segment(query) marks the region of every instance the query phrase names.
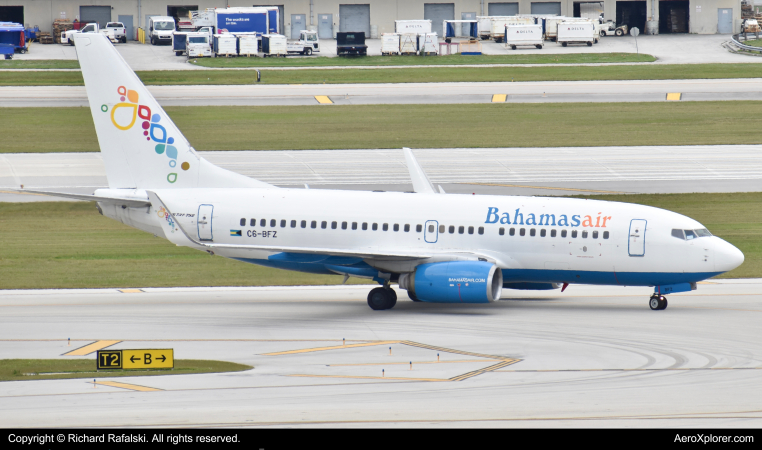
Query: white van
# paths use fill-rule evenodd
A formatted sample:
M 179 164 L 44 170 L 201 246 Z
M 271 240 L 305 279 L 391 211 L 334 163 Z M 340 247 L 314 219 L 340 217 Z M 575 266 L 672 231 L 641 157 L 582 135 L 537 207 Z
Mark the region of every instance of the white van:
M 173 17 L 165 16 L 152 16 L 149 20 L 149 27 L 148 34 L 152 45 L 164 44 L 168 45 L 172 44 L 173 33 L 175 30 L 175 22 Z

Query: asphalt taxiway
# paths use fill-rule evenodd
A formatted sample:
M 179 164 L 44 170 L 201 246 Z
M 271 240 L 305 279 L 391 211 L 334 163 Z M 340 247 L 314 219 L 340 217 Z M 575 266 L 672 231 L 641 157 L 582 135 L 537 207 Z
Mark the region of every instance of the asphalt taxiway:
M 95 363 L 95 356 L 61 356 L 72 349 L 103 340 L 119 341 L 108 349 L 174 348 L 176 359 L 221 359 L 255 367 L 238 373 L 115 378 L 126 386 L 114 387 L 105 372 L 98 379 L 0 382 L 0 420 L 5 427 L 180 426 L 435 427 L 762 427 L 760 374 L 762 369 L 762 340 L 758 339 L 762 299 L 762 279 L 701 282 L 697 291 L 672 295 L 666 311 L 651 311 L 647 305 L 650 288 L 570 286 L 565 293 L 506 291 L 498 303 L 481 305 L 413 303 L 400 291 L 398 306 L 388 311 L 370 311 L 365 301 L 367 286 L 232 288 L 183 288 L 127 290 L 0 291 L 0 308 L 4 318 L 0 333 L 0 352 L 4 358 L 86 358 Z

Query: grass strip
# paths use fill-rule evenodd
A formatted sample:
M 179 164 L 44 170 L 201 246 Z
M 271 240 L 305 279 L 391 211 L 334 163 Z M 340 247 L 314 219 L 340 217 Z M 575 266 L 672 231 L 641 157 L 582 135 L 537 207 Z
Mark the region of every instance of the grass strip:
M 204 67 L 217 68 L 274 67 L 305 67 L 338 66 L 346 67 L 361 66 L 446 65 L 529 64 L 580 64 L 601 63 L 652 62 L 657 58 L 647 54 L 617 53 L 588 53 L 584 54 L 531 54 L 509 55 L 444 55 L 433 57 L 411 56 L 369 56 L 344 58 L 315 56 L 311 57 L 267 58 L 254 57 L 250 58 L 201 58 L 191 59 L 189 63 Z
M 95 358 L 88 359 L 0 359 L 0 381 L 17 381 L 83 378 L 92 379 L 132 376 L 147 376 L 234 372 L 253 369 L 252 366 L 228 362 L 211 360 L 189 360 L 185 359 L 175 360 L 175 368 L 171 370 L 119 370 L 97 371 Z
M 2 69 L 79 69 L 80 67 L 78 60 L 21 60 L 15 59 L 13 60 L 0 60 L 0 73 L 2 73 Z
M 458 82 L 551 81 L 630 80 L 753 78 L 762 77 L 762 64 L 756 63 L 740 64 L 639 65 L 601 66 L 580 66 L 452 68 L 448 67 L 360 69 L 266 70 L 262 71 L 262 84 L 312 84 Z M 257 75 L 247 70 L 218 70 L 212 71 L 190 70 L 186 71 L 138 71 L 137 74 L 146 85 L 234 85 L 255 84 Z M 33 85 L 83 85 L 81 72 L 0 72 L 0 86 Z
M 343 277 L 310 274 L 267 268 L 218 257 L 173 244 L 99 215 L 92 203 L 51 202 L 47 203 L 0 203 L 0 261 L 0 289 L 89 288 L 199 286 L 312 285 L 340 284 Z M 663 208 L 689 216 L 704 224 L 711 232 L 737 246 L 746 256 L 743 266 L 719 277 L 724 278 L 762 277 L 762 193 L 692 194 L 597 195 L 584 197 L 612 201 L 621 201 Z M 351 278 L 349 283 L 364 284 L 366 280 Z
M 720 101 L 716 102 L 616 103 L 497 104 L 427 105 L 265 106 L 259 107 L 167 107 L 167 112 L 197 150 L 257 150 L 379 148 L 463 148 L 640 145 L 689 145 L 744 144 L 759 142 L 758 117 L 762 116 L 762 102 Z M 91 152 L 99 149 L 89 108 L 0 108 L 0 120 L 5 126 L 0 153 L 35 152 Z M 452 116 L 443 115 L 449 108 L 453 109 Z
M 760 40 L 749 40 L 741 43 L 749 46 L 759 47 L 762 47 L 762 39 L 758 39 Z

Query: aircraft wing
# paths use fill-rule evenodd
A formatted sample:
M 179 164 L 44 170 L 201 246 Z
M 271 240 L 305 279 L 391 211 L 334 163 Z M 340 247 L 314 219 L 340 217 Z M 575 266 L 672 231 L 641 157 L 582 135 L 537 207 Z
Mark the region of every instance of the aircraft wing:
M 113 203 L 130 207 L 139 207 L 150 206 L 151 204 L 149 200 L 118 198 L 120 197 L 101 196 L 84 194 L 66 193 L 25 189 L 21 190 L 15 189 L 14 192 L 25 193 L 32 193 L 78 200 L 103 202 L 108 203 Z

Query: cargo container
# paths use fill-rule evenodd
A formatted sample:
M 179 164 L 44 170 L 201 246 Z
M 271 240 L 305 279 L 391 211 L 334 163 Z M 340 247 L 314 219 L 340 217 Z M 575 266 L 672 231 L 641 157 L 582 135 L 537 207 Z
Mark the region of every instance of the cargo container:
M 416 33 L 406 33 L 400 35 L 400 55 L 413 55 L 417 54 L 418 48 L 418 41 Z
M 443 27 L 444 37 L 445 42 L 450 43 L 453 38 L 478 38 L 478 23 L 474 20 L 443 20 Z
M 530 17 L 522 17 L 511 16 L 507 17 L 493 17 L 491 20 L 491 28 L 490 37 L 497 43 L 503 42 L 505 35 L 505 27 L 511 25 L 529 25 L 534 24 L 534 19 Z
M 381 40 L 381 55 L 400 55 L 400 39 L 401 35 L 398 33 L 382 33 Z
M 437 33 L 427 33 L 423 34 L 418 34 L 418 44 L 419 54 L 425 56 L 434 55 L 438 55 L 438 42 Z
M 561 22 L 557 28 L 557 41 L 564 47 L 571 43 L 585 44 L 589 46 L 592 46 L 595 39 L 595 25 L 590 22 Z
M 365 43 L 365 32 L 339 32 L 337 35 L 337 56 L 366 55 L 367 53 L 367 46 Z
M 259 51 L 259 40 L 256 34 L 241 34 L 237 36 L 237 52 L 239 56 L 247 56 L 256 55 Z
M 235 35 L 228 33 L 223 34 L 217 34 L 213 36 L 213 46 L 212 44 L 213 53 L 217 56 L 237 56 L 237 39 Z
M 262 36 L 261 43 L 261 49 L 264 57 L 280 56 L 285 57 L 287 54 L 287 40 L 285 36 L 276 34 L 266 34 Z
M 188 32 L 179 32 L 177 31 L 173 33 L 173 50 L 176 56 L 180 56 L 185 54 L 186 48 L 187 36 Z
M 574 20 L 575 18 L 566 17 L 562 16 L 556 16 L 556 17 L 545 18 L 545 28 L 544 30 L 545 34 L 545 38 L 552 41 L 556 41 L 557 37 L 557 27 L 561 22 L 570 20 Z
M 13 53 L 17 52 L 22 53 L 26 53 L 28 49 L 26 42 L 25 31 L 23 25 L 16 23 L 8 22 L 0 23 L 0 44 L 5 44 L 4 49 L 0 54 L 4 54 L 6 59 L 12 59 Z M 12 51 L 8 50 L 9 46 L 12 46 Z
M 486 40 L 490 38 L 491 30 L 491 16 L 476 16 L 477 24 L 477 29 L 478 37 L 482 39 L 482 40 Z
M 432 31 L 431 20 L 395 20 L 395 33 L 402 34 L 411 33 L 420 34 L 425 33 L 429 33 Z
M 511 49 L 516 50 L 518 46 L 531 46 L 541 50 L 544 44 L 542 28 L 542 25 L 534 24 L 529 25 L 510 25 L 505 28 L 505 44 L 506 48 L 510 47 Z

